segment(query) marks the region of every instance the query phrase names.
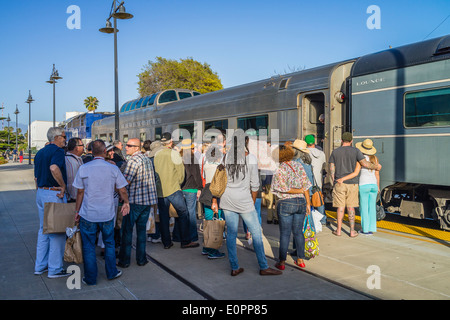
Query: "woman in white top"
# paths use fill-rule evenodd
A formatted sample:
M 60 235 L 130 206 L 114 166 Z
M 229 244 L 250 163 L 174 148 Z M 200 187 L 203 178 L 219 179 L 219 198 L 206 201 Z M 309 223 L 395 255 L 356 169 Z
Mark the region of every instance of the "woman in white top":
M 358 162 L 353 173 L 342 178 L 336 181 L 339 183 L 352 178 L 360 174 L 359 181 L 359 188 L 360 212 L 362 229 L 361 233 L 367 235 L 372 235 L 372 233 L 377 231 L 376 226 L 376 201 L 379 190 L 380 179 L 379 178 L 379 171 L 362 168 Z M 367 139 L 362 142 L 357 143 L 356 146 L 364 155 L 367 160 L 374 164 L 378 164 L 378 159 L 375 155 L 377 150 L 373 146 L 373 140 Z

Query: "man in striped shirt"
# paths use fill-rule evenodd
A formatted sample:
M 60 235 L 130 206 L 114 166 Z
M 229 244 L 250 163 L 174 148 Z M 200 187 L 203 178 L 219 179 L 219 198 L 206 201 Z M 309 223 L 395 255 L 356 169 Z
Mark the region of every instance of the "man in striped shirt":
M 136 224 L 137 237 L 136 250 L 136 258 L 138 266 L 142 266 L 148 263 L 146 256 L 146 226 L 150 211 L 151 206 L 154 206 L 154 212 L 156 212 L 157 200 L 156 187 L 153 168 L 150 159 L 141 152 L 140 139 L 134 138 L 129 140 L 126 145 L 126 152 L 130 157 L 123 173 L 125 178 L 128 182 L 128 194 L 130 206 L 130 214 L 123 217 L 122 232 L 122 238 L 118 266 L 125 268 L 129 266 L 130 262 L 132 239 L 132 235 L 134 224 Z
M 69 139 L 67 146 L 68 150 L 65 157 L 66 168 L 67 182 L 67 192 L 69 196 L 67 202 L 75 202 L 77 195 L 77 189 L 72 186 L 74 180 L 78 170 L 81 165 L 83 165 L 83 161 L 81 157 L 84 151 L 84 145 L 81 139 L 77 137 Z

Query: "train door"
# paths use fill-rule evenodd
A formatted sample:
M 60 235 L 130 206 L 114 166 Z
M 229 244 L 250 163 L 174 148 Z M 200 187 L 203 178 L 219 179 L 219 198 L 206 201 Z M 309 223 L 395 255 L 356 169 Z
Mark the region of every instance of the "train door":
M 317 92 L 313 93 L 303 94 L 301 96 L 302 106 L 301 110 L 302 128 L 300 138 L 304 139 L 305 136 L 310 135 L 314 135 L 316 139 L 316 144 L 323 148 L 323 144 L 325 137 L 324 115 L 325 113 L 325 94 L 322 92 Z

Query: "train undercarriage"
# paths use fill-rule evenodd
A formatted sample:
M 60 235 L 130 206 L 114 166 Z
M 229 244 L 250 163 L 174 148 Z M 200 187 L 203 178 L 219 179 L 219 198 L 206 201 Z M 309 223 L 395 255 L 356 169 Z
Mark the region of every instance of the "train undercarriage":
M 401 216 L 419 219 L 431 219 L 436 221 L 440 224 L 440 228 L 444 230 L 450 231 L 450 188 L 446 187 L 430 185 L 405 183 L 397 183 L 383 189 L 380 196 L 381 203 L 386 212 L 400 214 Z

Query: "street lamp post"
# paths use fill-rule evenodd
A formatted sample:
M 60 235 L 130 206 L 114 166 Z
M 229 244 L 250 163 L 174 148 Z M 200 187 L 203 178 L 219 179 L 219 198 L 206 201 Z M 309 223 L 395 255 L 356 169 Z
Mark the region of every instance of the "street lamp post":
M 31 94 L 31 90 L 29 90 L 29 95 L 26 101 L 29 105 L 29 119 L 28 136 L 28 140 L 29 158 L 29 163 L 31 166 L 31 103 L 34 101 Z
M 18 114 L 21 112 L 19 112 L 17 104 L 16 105 L 16 109 L 14 113 L 16 116 L 16 152 L 18 152 Z
M 8 133 L 8 147 L 9 149 L 10 139 L 10 131 L 9 124 L 11 120 L 9 115 L 8 113 L 8 118 L 6 119 L 7 123 Z
M 117 32 L 119 31 L 117 28 L 117 19 L 129 19 L 133 17 L 133 15 L 126 12 L 124 5 L 124 1 L 120 2 L 117 6 L 118 0 L 113 0 L 113 3 L 110 14 L 106 22 L 106 27 L 99 29 L 100 32 L 107 33 L 114 33 L 114 68 L 115 90 L 115 140 L 119 140 L 119 113 L 118 80 L 118 69 L 117 46 Z M 113 18 L 114 27 L 111 26 L 110 18 Z
M 55 85 L 57 82 L 56 80 L 62 79 L 63 78 L 59 76 L 58 70 L 55 69 L 55 64 L 53 64 L 53 68 L 52 73 L 49 80 L 45 82 L 52 84 L 53 84 L 53 127 L 57 126 L 55 124 Z

